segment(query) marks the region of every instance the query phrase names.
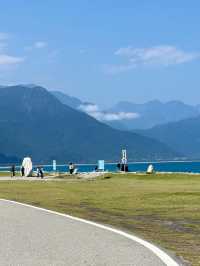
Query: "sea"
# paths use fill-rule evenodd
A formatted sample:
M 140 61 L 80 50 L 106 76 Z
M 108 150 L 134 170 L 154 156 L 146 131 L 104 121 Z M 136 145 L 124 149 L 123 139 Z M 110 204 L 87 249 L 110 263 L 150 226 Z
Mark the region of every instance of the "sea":
M 128 163 L 128 166 L 129 172 L 144 172 L 146 171 L 149 164 L 152 164 L 156 172 L 177 172 L 196 173 L 200 173 L 200 161 L 191 162 L 191 161 L 172 161 L 168 162 L 132 162 Z M 94 171 L 97 164 L 76 164 L 76 168 L 78 169 L 78 172 L 90 172 Z M 118 170 L 117 167 L 117 163 L 105 163 L 105 171 L 111 172 L 115 172 Z M 69 171 L 68 165 L 57 165 L 56 167 L 56 171 L 59 172 L 65 172 Z M 43 165 L 43 167 L 44 171 L 51 172 L 55 172 L 53 168 L 53 165 Z M 8 166 L 1 166 L 0 168 L 0 172 L 8 171 L 11 168 Z M 16 170 L 20 170 L 20 166 L 16 166 Z M 36 170 L 36 167 L 34 167 L 34 170 Z

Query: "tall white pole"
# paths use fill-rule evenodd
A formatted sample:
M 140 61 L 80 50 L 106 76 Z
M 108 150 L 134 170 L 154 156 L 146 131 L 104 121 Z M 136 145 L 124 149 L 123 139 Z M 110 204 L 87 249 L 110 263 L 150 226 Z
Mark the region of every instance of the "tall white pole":
M 125 167 L 127 163 L 127 154 L 126 149 L 123 149 L 122 152 L 122 163 L 124 167 L 124 174 L 125 172 Z

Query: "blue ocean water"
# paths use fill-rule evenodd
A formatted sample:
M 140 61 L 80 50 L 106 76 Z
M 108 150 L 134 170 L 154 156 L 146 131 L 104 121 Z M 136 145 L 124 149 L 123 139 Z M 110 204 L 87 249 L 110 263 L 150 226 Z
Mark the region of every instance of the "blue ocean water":
M 200 162 L 144 162 L 138 162 L 134 163 L 129 163 L 128 166 L 130 172 L 144 172 L 146 171 L 149 164 L 153 164 L 155 171 L 160 172 L 183 172 L 200 173 Z M 94 171 L 96 165 L 94 164 L 89 164 L 85 165 L 81 164 L 76 164 L 76 168 L 78 168 L 78 172 L 90 172 Z M 105 164 L 105 170 L 112 172 L 118 171 L 117 170 L 116 162 L 114 165 L 114 163 L 112 164 Z M 68 165 L 57 165 L 57 171 L 60 172 L 66 172 L 70 169 L 68 169 Z M 48 166 L 43 166 L 43 170 L 51 172 L 53 171 L 53 165 L 46 165 Z M 8 171 L 10 167 L 0 167 L 0 171 Z M 21 167 L 16 167 L 17 170 L 21 169 L 19 168 Z

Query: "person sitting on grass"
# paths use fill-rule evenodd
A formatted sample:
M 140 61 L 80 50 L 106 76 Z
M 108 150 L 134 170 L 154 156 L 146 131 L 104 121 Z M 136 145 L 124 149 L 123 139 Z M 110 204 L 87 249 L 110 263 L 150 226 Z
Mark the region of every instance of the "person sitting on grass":
M 44 176 L 43 169 L 41 166 L 38 166 L 37 169 L 37 177 L 41 177 L 42 180 Z

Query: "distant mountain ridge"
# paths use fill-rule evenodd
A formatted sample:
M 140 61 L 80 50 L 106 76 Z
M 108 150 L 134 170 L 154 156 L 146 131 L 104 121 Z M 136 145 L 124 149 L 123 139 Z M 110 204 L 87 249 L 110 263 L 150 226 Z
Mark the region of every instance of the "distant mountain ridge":
M 133 131 L 146 136 L 147 136 L 158 140 L 164 143 L 173 149 L 177 150 L 182 154 L 184 154 L 186 158 L 195 159 L 200 159 L 200 116 L 196 117 L 187 119 L 176 122 L 173 122 L 163 125 L 156 126 L 150 129 L 145 130 L 141 130 Z
M 171 101 L 164 103 L 158 100 L 154 100 L 141 104 L 136 104 L 131 102 L 125 101 L 120 102 L 111 108 L 107 110 L 98 110 L 98 112 L 102 112 L 102 114 L 116 114 L 123 113 L 136 114 L 132 116 L 135 118 L 112 120 L 102 120 L 103 123 L 107 124 L 113 128 L 126 131 L 136 129 L 148 129 L 157 125 L 165 124 L 171 122 L 175 122 L 180 121 L 184 119 L 196 117 L 200 115 L 200 105 L 193 106 L 179 101 Z M 57 97 L 62 103 L 67 105 L 75 109 L 84 111 L 83 108 L 81 110 L 80 107 L 88 104 L 83 102 L 79 99 L 58 91 L 52 91 L 53 95 Z M 97 118 L 99 114 L 86 112 L 90 115 Z M 103 115 L 99 115 L 99 117 L 103 117 Z M 95 106 L 95 104 L 89 104 Z
M 114 112 L 118 112 L 123 110 L 125 112 L 136 112 L 144 115 L 130 121 L 114 121 L 104 122 L 115 128 L 125 130 L 135 127 L 148 128 L 146 129 L 134 129 L 131 131 L 142 135 L 148 137 L 155 139 L 164 143 L 172 149 L 177 151 L 181 154 L 183 159 L 200 159 L 200 105 L 194 106 L 188 105 L 183 103 L 179 101 L 172 101 L 165 103 L 155 100 L 156 101 L 151 101 L 144 104 L 134 104 L 127 102 L 122 102 L 117 105 L 112 110 L 112 108 L 107 111 Z
M 165 124 L 170 122 L 174 122 L 193 117 L 200 115 L 200 108 L 197 106 L 192 106 L 184 103 L 180 101 L 171 101 L 163 103 L 157 100 L 152 101 L 142 104 L 136 104 L 129 102 L 120 102 L 113 107 L 108 110 L 111 111 L 115 111 L 133 112 L 138 114 L 138 117 L 131 120 L 123 121 L 122 122 L 125 128 L 129 130 L 136 129 L 147 129 L 152 127 L 156 125 Z
M 82 101 L 75 97 L 71 96 L 68 95 L 59 91 L 51 91 L 52 94 L 60 101 L 64 104 L 65 104 L 71 107 L 71 108 L 78 109 L 79 107 L 82 103 Z
M 55 159 L 59 162 L 66 163 L 70 161 L 81 162 L 95 162 L 99 159 L 104 159 L 108 161 L 116 161 L 120 159 L 121 148 L 126 148 L 128 151 L 129 160 L 146 160 L 171 159 L 181 155 L 163 144 L 150 138 L 144 137 L 134 133 L 115 130 L 106 125 L 97 121 L 86 114 L 61 103 L 58 99 L 45 89 L 38 86 L 32 87 L 21 86 L 11 86 L 0 89 L 0 151 L 6 156 L 14 155 L 19 158 L 26 156 L 31 156 L 35 162 L 45 163 Z

